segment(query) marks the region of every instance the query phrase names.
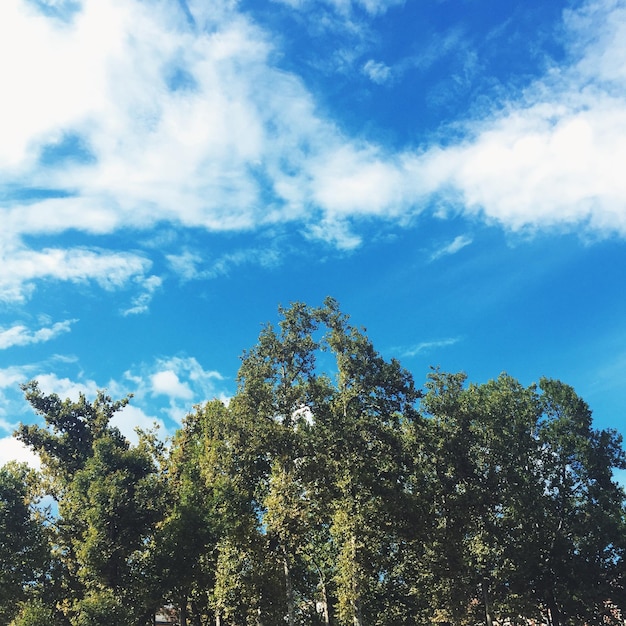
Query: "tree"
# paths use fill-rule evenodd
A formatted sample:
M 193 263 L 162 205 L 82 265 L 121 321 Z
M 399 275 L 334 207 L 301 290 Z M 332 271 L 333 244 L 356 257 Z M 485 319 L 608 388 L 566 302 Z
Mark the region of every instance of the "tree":
M 36 473 L 24 464 L 8 463 L 0 468 L 0 564 L 0 622 L 7 623 L 17 614 L 19 606 L 42 581 L 48 570 L 49 564 L 49 549 L 43 511 L 36 508 L 35 486 L 37 481 Z
M 216 609 L 214 602 L 218 555 L 222 539 L 230 533 L 236 533 L 254 515 L 247 509 L 248 495 L 241 492 L 239 479 L 233 467 L 231 442 L 233 425 L 229 410 L 221 401 L 214 400 L 196 408 L 184 420 L 182 426 L 174 436 L 167 461 L 168 509 L 166 516 L 159 524 L 151 548 L 151 566 L 162 578 L 164 588 L 168 590 L 166 598 L 179 607 L 182 626 L 190 615 L 194 624 L 214 618 Z
M 381 596 L 380 590 L 401 582 L 388 557 L 404 539 L 399 534 L 411 525 L 394 511 L 406 512 L 406 456 L 403 441 L 405 424 L 419 419 L 414 404 L 419 395 L 410 374 L 395 361 L 387 362 L 375 350 L 365 334 L 350 325 L 334 300 L 328 298 L 320 309 L 297 303 L 281 311 L 282 319 L 277 330 L 266 325 L 255 348 L 245 354 L 239 374 L 239 389 L 230 406 L 236 419 L 247 428 L 248 461 L 245 472 L 256 487 L 253 497 L 261 524 L 259 531 L 264 534 L 283 569 L 285 618 L 290 625 L 306 619 L 306 606 L 319 605 L 323 622 L 328 623 L 335 612 L 340 624 L 358 624 L 383 618 L 372 598 Z M 336 598 L 336 612 L 330 608 Z
M 381 587 L 386 591 L 406 585 L 407 577 L 392 567 L 393 555 L 401 546 L 408 545 L 409 530 L 419 526 L 418 509 L 407 505 L 411 499 L 404 442 L 406 428 L 411 429 L 421 420 L 414 406 L 421 394 L 415 387 L 412 375 L 395 360 L 387 361 L 377 352 L 365 334 L 348 323 L 348 318 L 341 313 L 335 301 L 328 299 L 321 314 L 329 330 L 327 336 L 328 347 L 335 357 L 337 366 L 337 384 L 332 396 L 329 411 L 320 415 L 320 423 L 325 418 L 331 422 L 322 425 L 327 437 L 320 453 L 324 454 L 334 495 L 331 531 L 339 554 L 336 579 L 340 622 L 357 626 L 366 623 L 384 623 Z M 408 592 L 407 588 L 399 595 L 406 599 Z
M 114 413 L 124 407 L 129 399 L 114 401 L 100 391 L 94 402 L 89 402 L 82 394 L 76 403 L 68 399 L 63 401 L 55 394 L 44 395 L 35 381 L 23 386 L 27 400 L 44 419 L 45 425 L 20 426 L 15 435 L 41 456 L 43 473 L 51 493 L 58 501 L 58 516 L 51 527 L 54 532 L 53 540 L 64 567 L 64 589 L 66 613 L 75 620 L 110 596 L 133 608 L 135 620 L 148 615 L 153 611 L 152 582 L 146 578 L 145 558 L 148 544 L 156 523 L 162 516 L 162 487 L 149 438 L 141 437 L 139 445 L 133 446 L 109 423 Z
M 434 499 L 431 567 L 435 581 L 433 604 L 442 607 L 444 620 L 463 624 L 482 603 L 486 623 L 524 618 L 541 619 L 546 613 L 551 624 L 598 624 L 610 618 L 608 606 L 618 595 L 617 583 L 624 558 L 624 491 L 612 480 L 612 469 L 625 466 L 620 437 L 613 431 L 596 431 L 591 428 L 591 412 L 570 386 L 542 378 L 539 386 L 524 387 L 506 374 L 483 385 L 465 386 L 465 375 L 432 372 L 423 405 L 431 423 Z
M 306 585 L 306 577 L 301 574 L 306 569 L 302 550 L 306 539 L 309 514 L 306 481 L 303 471 L 306 463 L 307 431 L 305 424 L 325 396 L 325 384 L 319 384 L 315 370 L 319 342 L 314 336 L 319 326 L 318 311 L 301 304 L 294 304 L 290 309 L 280 309 L 283 316 L 277 331 L 269 325 L 264 328 L 255 347 L 244 355 L 238 377 L 239 389 L 231 404 L 233 414 L 240 425 L 246 429 L 246 439 L 249 455 L 239 454 L 242 472 L 254 488 L 252 494 L 253 506 L 262 524 L 261 528 L 270 549 L 268 555 L 279 563 L 283 574 L 285 616 L 289 626 L 294 626 L 303 603 L 297 600 L 298 595 L 310 596 L 310 592 L 300 588 Z
M 547 608 L 551 624 L 555 626 L 570 622 L 600 624 L 616 618 L 609 609 L 609 601 L 624 604 L 623 593 L 617 586 L 625 555 L 624 490 L 613 479 L 613 470 L 626 468 L 626 459 L 620 435 L 613 430 L 593 430 L 591 410 L 571 387 L 560 382 L 543 378 L 540 382 L 542 418 L 540 425 L 541 460 L 543 497 L 537 511 L 542 549 L 538 552 L 533 586 Z
M 79 626 L 113 618 L 122 623 L 144 625 L 162 599 L 177 605 L 182 626 L 268 626 L 285 622 L 290 626 L 404 626 L 423 624 L 525 623 L 529 619 L 557 626 L 607 625 L 615 616 L 614 605 L 626 610 L 626 494 L 613 478 L 613 469 L 626 467 L 621 438 L 614 431 L 593 429 L 590 409 L 567 384 L 545 379 L 527 387 L 505 374 L 483 384 L 468 384 L 465 375 L 431 371 L 422 394 L 401 364 L 378 353 L 364 330 L 354 327 L 331 298 L 315 309 L 299 302 L 281 310 L 280 323 L 264 327 L 255 346 L 243 355 L 236 394 L 227 405 L 217 400 L 193 407 L 167 449 L 152 433 L 142 433 L 138 445 L 131 445 L 109 421 L 129 400 L 114 401 L 100 391 L 93 402 L 64 400 L 42 393 L 34 381 L 23 388 L 45 425 L 21 426 L 16 435 L 41 455 L 43 483 L 58 502 L 58 514 L 44 520 L 33 505 L 35 474 L 16 464 L 0 470 L 0 558 L 9 565 L 0 572 L 0 618 L 15 618 L 15 626 L 54 620 L 64 626 Z
M 10 622 L 10 626 L 66 626 L 66 622 L 63 621 L 58 611 L 50 606 L 38 597 L 33 597 L 17 606 L 16 610 L 19 609 L 18 613 L 14 620 Z

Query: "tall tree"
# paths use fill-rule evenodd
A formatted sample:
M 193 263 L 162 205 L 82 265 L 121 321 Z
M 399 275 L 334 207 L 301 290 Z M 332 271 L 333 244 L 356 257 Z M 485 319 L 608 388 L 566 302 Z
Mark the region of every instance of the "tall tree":
M 248 447 L 255 450 L 249 458 L 249 475 L 257 486 L 255 498 L 261 528 L 283 569 L 285 617 L 288 624 L 307 623 L 306 606 L 316 603 L 323 623 L 330 623 L 334 613 L 339 624 L 385 623 L 380 601 L 394 589 L 396 600 L 402 597 L 401 587 L 409 594 L 407 570 L 400 572 L 393 555 L 405 550 L 417 528 L 414 486 L 409 486 L 410 453 L 404 441 L 409 424 L 421 421 L 414 405 L 419 396 L 410 374 L 395 360 L 387 361 L 376 351 L 364 332 L 350 325 L 334 300 L 328 298 L 320 309 L 297 303 L 281 311 L 282 319 L 277 329 L 265 327 L 256 346 L 245 354 L 239 376 L 240 387 L 230 406 L 239 423 L 249 425 Z
M 555 626 L 570 622 L 599 624 L 615 618 L 608 605 L 609 601 L 624 604 L 623 596 L 618 587 L 618 578 L 624 559 L 624 514 L 625 492 L 614 480 L 613 469 L 626 469 L 626 459 L 620 435 L 613 430 L 597 430 L 592 427 L 592 415 L 588 406 L 571 387 L 555 380 L 542 379 L 540 383 L 542 416 L 539 434 L 542 454 L 541 458 L 543 497 L 537 512 L 537 525 L 541 530 L 542 549 L 536 567 L 535 589 L 547 607 L 551 623 Z
M 255 347 L 244 355 L 239 373 L 239 389 L 231 404 L 234 415 L 249 428 L 248 445 L 257 446 L 248 466 L 251 480 L 256 486 L 254 497 L 264 532 L 283 572 L 285 617 L 289 626 L 294 626 L 303 607 L 297 597 L 304 578 L 295 574 L 303 568 L 302 549 L 308 519 L 306 489 L 303 471 L 307 449 L 306 439 L 308 430 L 302 425 L 316 413 L 318 404 L 325 399 L 325 386 L 318 381 L 316 373 L 316 354 L 319 349 L 319 342 L 314 336 L 319 326 L 318 312 L 303 304 L 295 304 L 288 309 L 279 309 L 283 317 L 277 330 L 269 325 L 264 328 Z
M 434 526 L 431 564 L 437 584 L 433 601 L 444 609 L 444 618 L 458 624 L 468 619 L 480 598 L 486 622 L 526 618 L 541 619 L 546 612 L 552 625 L 598 623 L 609 618 L 608 603 L 616 598 L 619 573 L 624 558 L 624 492 L 612 479 L 612 469 L 625 466 L 621 440 L 613 431 L 596 431 L 591 428 L 591 414 L 586 404 L 566 384 L 543 379 L 538 386 L 525 388 L 506 374 L 483 385 L 465 386 L 465 375 L 432 372 L 423 404 L 433 431 Z
M 337 380 L 329 412 L 320 416 L 331 422 L 321 426 L 329 436 L 325 442 L 323 454 L 329 469 L 334 493 L 332 531 L 339 556 L 337 564 L 339 622 L 361 626 L 366 623 L 381 623 L 380 596 L 377 591 L 381 585 L 392 587 L 403 577 L 394 579 L 394 571 L 385 557 L 396 550 L 402 539 L 402 531 L 408 523 L 414 526 L 420 523 L 415 519 L 402 519 L 402 513 L 406 511 L 407 471 L 403 442 L 405 425 L 420 419 L 414 406 L 421 393 L 415 388 L 412 375 L 395 360 L 387 361 L 376 351 L 364 332 L 350 325 L 347 317 L 341 313 L 335 301 L 328 298 L 320 315 L 328 328 L 327 343 L 336 360 Z
M 219 556 L 225 547 L 229 537 L 240 537 L 256 527 L 256 518 L 251 503 L 251 489 L 237 469 L 235 456 L 236 428 L 229 408 L 217 399 L 195 407 L 194 411 L 187 415 L 173 439 L 166 465 L 168 484 L 168 511 L 155 534 L 151 554 L 152 567 L 159 573 L 168 592 L 167 599 L 180 608 L 181 624 L 187 623 L 188 615 L 194 624 L 221 619 L 226 602 L 217 589 L 223 582 L 218 580 L 226 555 Z

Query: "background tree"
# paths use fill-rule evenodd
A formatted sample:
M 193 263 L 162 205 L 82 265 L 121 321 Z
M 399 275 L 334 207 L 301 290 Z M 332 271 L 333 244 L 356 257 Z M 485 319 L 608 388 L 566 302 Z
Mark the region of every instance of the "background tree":
M 624 490 L 614 481 L 613 470 L 626 468 L 626 461 L 621 436 L 613 430 L 593 430 L 591 412 L 588 406 L 571 387 L 555 380 L 542 379 L 540 383 L 542 416 L 539 433 L 540 442 L 543 496 L 535 510 L 538 517 L 536 521 L 541 549 L 537 551 L 536 576 L 531 583 L 547 608 L 552 626 L 570 622 L 594 624 L 604 623 L 614 618 L 607 605 L 608 600 L 624 605 L 624 597 L 616 586 L 624 560 Z
M 432 372 L 423 404 L 433 431 L 432 467 L 435 499 L 432 517 L 434 523 L 430 562 L 435 582 L 432 606 L 439 606 L 440 619 L 460 624 L 472 618 L 473 610 L 482 605 L 487 625 L 494 619 L 540 618 L 546 615 L 552 624 L 600 623 L 610 617 L 606 602 L 616 597 L 616 583 L 623 560 L 624 514 L 624 491 L 612 480 L 613 470 L 625 466 L 621 440 L 613 431 L 594 431 L 591 427 L 591 414 L 586 404 L 565 384 L 543 379 L 538 386 L 523 387 L 506 374 L 483 385 L 464 386 L 465 375 Z

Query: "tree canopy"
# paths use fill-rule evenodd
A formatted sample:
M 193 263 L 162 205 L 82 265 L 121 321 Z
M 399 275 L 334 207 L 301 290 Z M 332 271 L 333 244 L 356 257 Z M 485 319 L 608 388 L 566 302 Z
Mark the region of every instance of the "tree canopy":
M 544 378 L 527 387 L 505 373 L 483 384 L 468 383 L 465 374 L 430 370 L 421 389 L 407 369 L 377 352 L 364 330 L 353 326 L 333 299 L 316 308 L 300 303 L 280 309 L 280 324 L 264 326 L 257 344 L 243 354 L 236 392 L 227 404 L 213 398 L 192 408 L 170 443 L 163 444 L 154 433 L 143 433 L 133 446 L 110 422 L 132 398 L 114 400 L 101 391 L 92 402 L 83 396 L 74 401 L 43 393 L 35 381 L 23 385 L 24 395 L 43 423 L 20 427 L 15 435 L 41 456 L 40 472 L 12 463 L 0 469 L 0 620 L 18 625 L 40 622 L 77 626 L 105 620 L 141 626 L 164 604 L 176 607 L 181 624 L 232 626 L 288 625 L 385 626 L 440 624 L 544 623 L 555 626 L 617 623 L 625 605 L 626 500 L 623 488 L 614 480 L 614 469 L 626 468 L 626 458 L 618 432 L 593 428 L 591 410 L 568 384 Z M 48 511 L 36 502 L 44 491 L 57 501 Z

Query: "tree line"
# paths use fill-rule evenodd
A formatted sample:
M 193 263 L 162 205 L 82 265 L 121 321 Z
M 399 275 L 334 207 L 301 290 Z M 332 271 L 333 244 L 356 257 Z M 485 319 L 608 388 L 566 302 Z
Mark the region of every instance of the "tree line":
M 593 428 L 591 410 L 569 385 L 549 378 L 527 387 L 505 374 L 484 384 L 469 384 L 464 374 L 431 370 L 422 389 L 397 360 L 384 360 L 362 329 L 353 326 L 334 300 L 328 298 L 320 308 L 298 303 L 280 311 L 280 324 L 264 326 L 256 346 L 243 354 L 236 393 L 227 405 L 215 399 L 194 407 L 167 445 L 153 432 L 143 432 L 134 446 L 110 422 L 131 399 L 113 400 L 102 391 L 92 402 L 82 396 L 76 401 L 42 393 L 35 380 L 23 386 L 26 398 L 44 425 L 21 425 L 15 435 L 41 457 L 40 472 L 11 462 L 0 469 L 0 623 L 16 626 L 83 626 L 107 623 L 149 625 L 157 608 L 170 603 L 178 609 L 181 625 L 249 626 L 306 625 L 364 626 L 509 624 L 588 625 L 618 623 L 620 610 L 626 610 L 626 499 L 612 472 L 626 468 L 626 458 L 618 432 Z M 39 500 L 44 493 L 54 498 L 54 507 L 44 508 Z

